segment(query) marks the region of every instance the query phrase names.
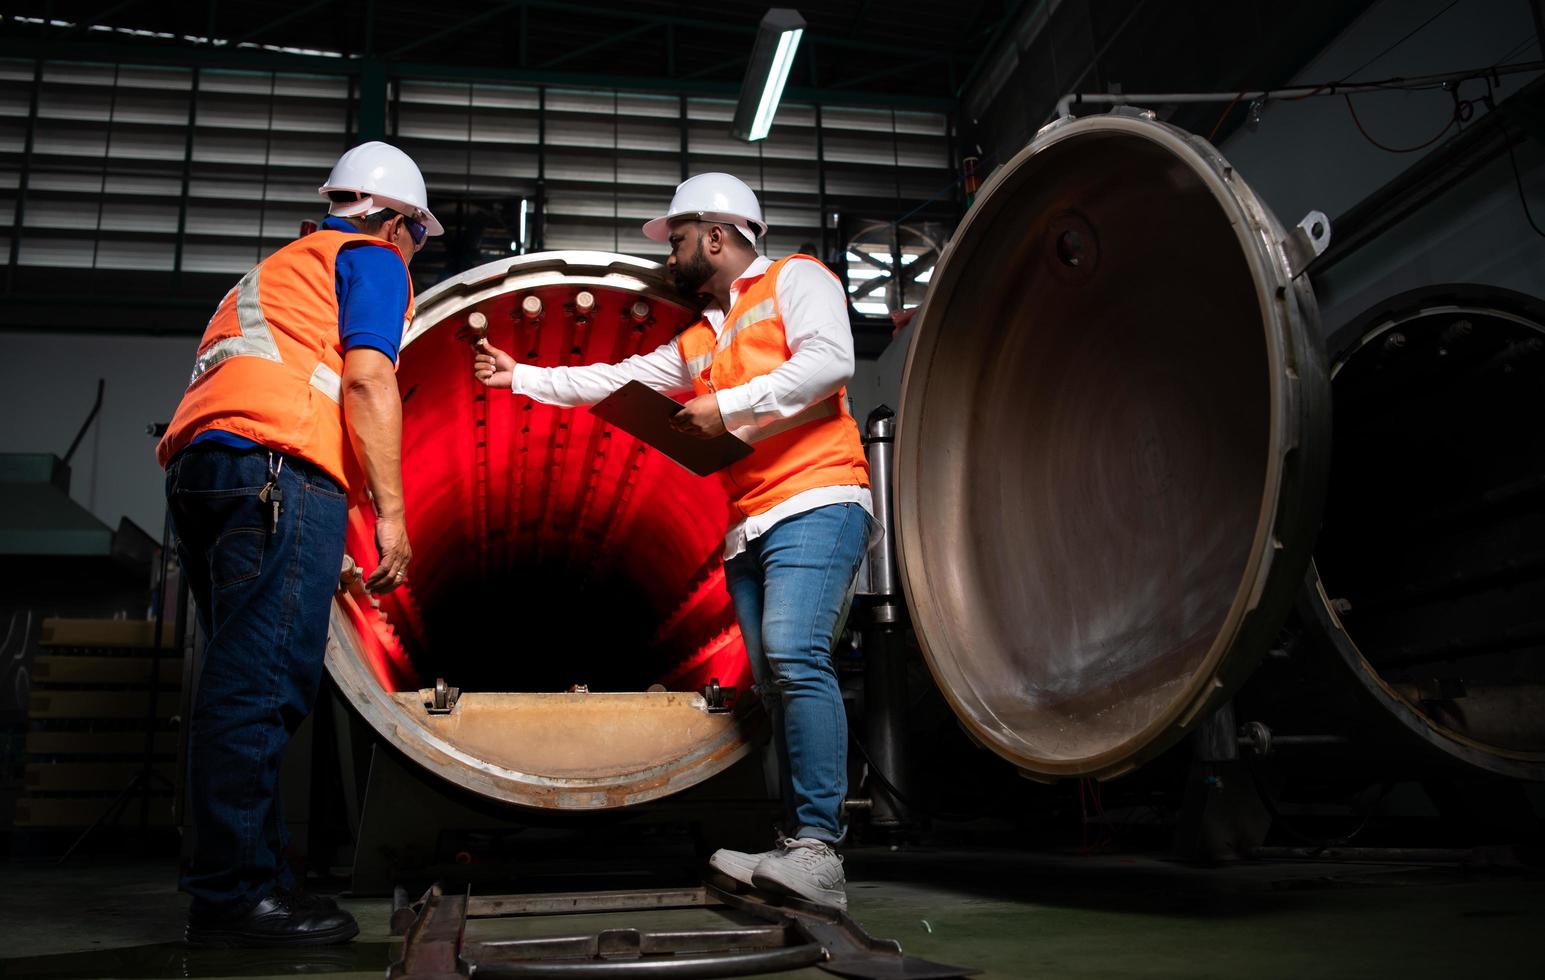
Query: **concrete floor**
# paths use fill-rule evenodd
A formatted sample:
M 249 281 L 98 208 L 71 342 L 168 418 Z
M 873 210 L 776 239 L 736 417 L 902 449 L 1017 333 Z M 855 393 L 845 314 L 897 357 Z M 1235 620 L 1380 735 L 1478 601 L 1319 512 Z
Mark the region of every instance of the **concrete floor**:
M 1485 977 L 1544 977 L 1545 878 L 1537 874 L 1406 865 L 1281 863 L 1199 869 L 1152 857 L 1026 854 L 994 850 L 855 850 L 848 855 L 851 913 L 874 935 L 899 940 L 908 954 L 981 969 L 983 977 Z M 359 917 L 362 933 L 352 945 L 303 952 L 187 951 L 178 943 L 186 901 L 174 891 L 172 866 L 164 861 L 80 862 L 62 870 L 45 863 L 14 862 L 0 868 L 6 899 L 0 909 L 0 976 L 52 978 L 274 977 L 326 973 L 341 978 L 381 977 L 394 956 L 386 899 L 344 897 L 340 903 Z M 536 923 L 474 922 L 468 938 L 501 934 L 568 933 L 624 924 L 615 917 L 594 916 Z M 627 925 L 700 925 L 717 913 L 698 911 L 627 916 Z M 809 969 L 781 977 L 829 977 Z

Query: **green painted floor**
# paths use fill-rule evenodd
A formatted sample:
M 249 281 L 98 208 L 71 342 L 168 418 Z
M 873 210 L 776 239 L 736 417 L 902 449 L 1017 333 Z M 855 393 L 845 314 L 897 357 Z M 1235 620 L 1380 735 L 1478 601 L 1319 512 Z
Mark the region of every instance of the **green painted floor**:
M 872 934 L 899 940 L 906 952 L 942 962 L 978 967 L 983 977 L 1279 977 L 1444 978 L 1545 977 L 1545 876 L 1518 871 L 1461 871 L 1455 868 L 1297 862 L 1199 869 L 1152 857 L 1045 855 L 1001 850 L 855 850 L 848 855 L 851 912 Z M 301 952 L 184 950 L 178 943 L 185 901 L 174 891 L 172 866 L 163 862 L 77 863 L 66 868 L 22 861 L 0 866 L 5 898 L 0 907 L 0 976 L 51 978 L 292 977 L 298 974 L 380 978 L 396 952 L 387 929 L 387 900 L 344 897 L 341 903 L 359 918 L 363 934 L 351 945 Z M 468 936 L 559 934 L 625 924 L 644 927 L 709 925 L 718 913 L 689 911 L 520 922 L 473 922 Z M 823 971 L 805 970 L 780 977 L 827 977 Z

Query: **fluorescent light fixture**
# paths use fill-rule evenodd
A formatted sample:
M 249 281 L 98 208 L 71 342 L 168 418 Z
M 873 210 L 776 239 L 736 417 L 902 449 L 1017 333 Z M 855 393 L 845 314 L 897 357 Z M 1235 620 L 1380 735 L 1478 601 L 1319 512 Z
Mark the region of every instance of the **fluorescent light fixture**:
M 796 53 L 806 25 L 798 11 L 788 8 L 771 8 L 761 21 L 739 97 L 731 129 L 732 136 L 749 142 L 764 139 L 768 136 Z
M 519 222 L 518 237 L 523 250 L 527 239 L 527 231 L 528 209 L 529 203 L 528 199 L 523 197 L 520 203 Z

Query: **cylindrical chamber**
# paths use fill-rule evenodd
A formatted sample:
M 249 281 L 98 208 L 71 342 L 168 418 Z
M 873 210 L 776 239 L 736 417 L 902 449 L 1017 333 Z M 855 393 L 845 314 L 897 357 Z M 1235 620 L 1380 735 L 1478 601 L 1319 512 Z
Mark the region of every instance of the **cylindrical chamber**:
M 1349 342 L 1333 363 L 1334 453 L 1325 518 L 1300 611 L 1313 634 L 1326 641 L 1380 714 L 1439 752 L 1491 772 L 1545 780 L 1545 507 L 1545 305 L 1533 298 L 1485 287 L 1443 286 L 1391 298 L 1348 326 Z
M 677 792 L 723 769 L 748 753 L 764 725 L 752 698 L 743 699 L 744 710 L 718 711 L 698 692 L 712 681 L 746 692 L 750 674 L 724 583 L 721 553 L 728 503 L 718 478 L 701 479 L 584 409 L 558 409 L 481 385 L 472 374 L 473 319 L 484 318 L 489 342 L 525 363 L 556 366 L 618 361 L 665 344 L 694 317 L 654 263 L 606 253 L 568 252 L 523 256 L 473 269 L 426 292 L 404 342 L 398 379 L 403 402 L 404 483 L 413 565 L 406 584 L 380 601 L 379 611 L 361 598 L 343 597 L 335 608 L 328 666 L 346 697 L 379 734 L 409 757 L 458 785 L 494 799 L 543 808 L 588 809 L 625 806 Z M 375 555 L 371 518 L 358 507 L 351 514 L 347 550 L 368 566 Z M 461 693 L 444 711 L 435 707 L 432 689 L 440 678 Z

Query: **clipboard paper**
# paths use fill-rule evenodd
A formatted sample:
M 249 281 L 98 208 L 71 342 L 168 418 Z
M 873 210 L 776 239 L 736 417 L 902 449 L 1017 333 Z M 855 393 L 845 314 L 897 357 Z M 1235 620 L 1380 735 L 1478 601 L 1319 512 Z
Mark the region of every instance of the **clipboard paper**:
M 671 428 L 670 419 L 682 408 L 681 404 L 637 381 L 631 381 L 590 408 L 595 416 L 641 440 L 696 475 L 709 476 L 750 455 L 753 447 L 729 433 L 704 440 Z

